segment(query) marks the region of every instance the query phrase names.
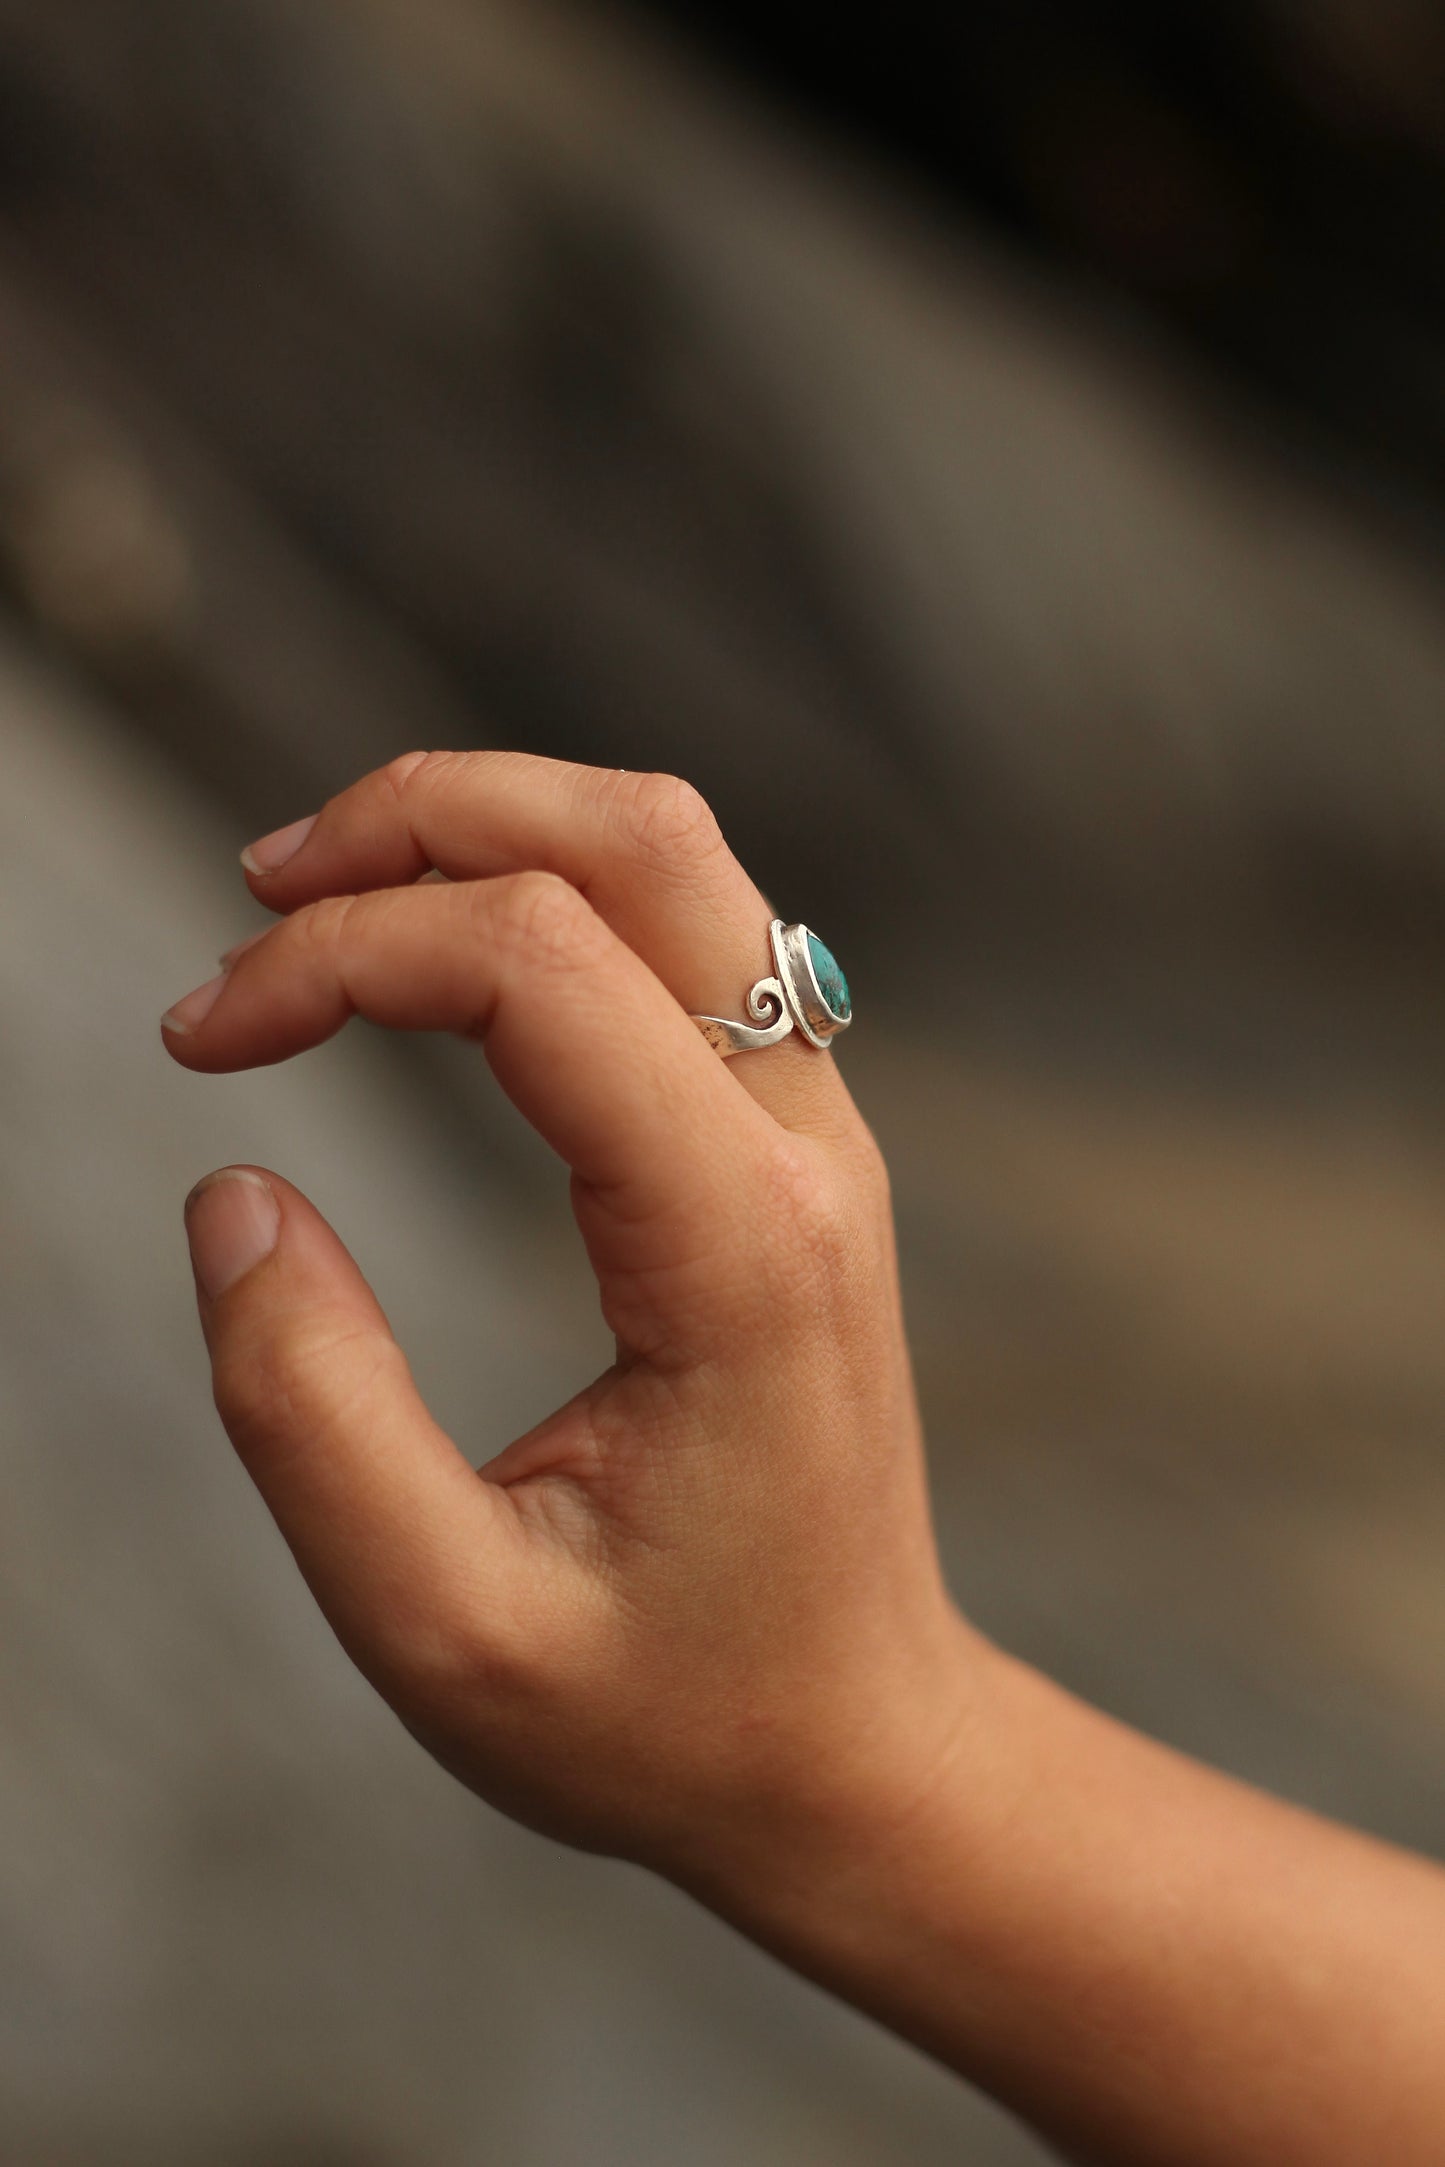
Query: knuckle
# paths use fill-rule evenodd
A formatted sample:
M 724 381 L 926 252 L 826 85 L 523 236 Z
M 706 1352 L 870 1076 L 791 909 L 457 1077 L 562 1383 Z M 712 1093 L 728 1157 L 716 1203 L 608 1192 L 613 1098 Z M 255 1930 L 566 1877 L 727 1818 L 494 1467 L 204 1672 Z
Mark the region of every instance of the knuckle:
M 660 869 L 676 868 L 689 873 L 723 847 L 720 828 L 708 802 L 693 784 L 673 774 L 657 773 L 620 778 L 619 814 L 635 853 Z
M 477 1615 L 464 1606 L 455 1606 L 451 1613 L 438 1620 L 429 1645 L 428 1681 L 433 1701 L 470 1711 L 478 1707 L 532 1700 L 546 1680 L 545 1649 L 521 1633 L 504 1629 L 493 1616 Z
M 889 1170 L 881 1149 L 871 1130 L 860 1120 L 856 1135 L 849 1143 L 845 1155 L 848 1182 L 851 1191 L 860 1203 L 877 1217 L 890 1222 L 892 1215 L 892 1191 Z
M 399 802 L 417 786 L 418 780 L 425 772 L 451 760 L 454 756 L 444 752 L 414 751 L 396 757 L 379 771 L 379 780 L 383 791 Z
M 484 1633 L 465 1607 L 453 1601 L 390 1620 L 388 1655 L 393 1697 L 401 1706 L 406 1727 L 428 1751 L 445 1758 L 445 1743 L 474 1725 L 476 1703 L 491 1701 L 506 1688 L 501 1660 L 494 1661 Z
M 217 1352 L 213 1377 L 215 1401 L 230 1434 L 244 1454 L 263 1452 L 271 1459 L 311 1447 L 320 1438 L 358 1417 L 358 1411 L 400 1359 L 394 1343 L 374 1330 L 343 1325 L 333 1318 L 292 1319 L 263 1338 L 243 1333 Z
M 285 922 L 283 930 L 288 946 L 303 956 L 336 962 L 360 899 L 353 895 L 325 896 L 304 906 Z
M 409 754 L 391 763 L 384 773 L 401 804 L 450 792 L 489 757 L 483 752 L 449 749 Z
M 505 880 L 499 905 L 489 899 L 478 906 L 493 912 L 492 933 L 496 942 L 531 965 L 572 966 L 593 952 L 601 925 L 578 891 L 558 874 L 530 869 Z
M 770 1303 L 791 1317 L 801 1313 L 812 1316 L 830 1307 L 853 1282 L 862 1246 L 857 1212 L 848 1181 L 822 1154 L 792 1138 L 777 1154 L 768 1176 L 773 1205 L 768 1266 Z
M 556 1652 L 544 1600 L 525 1628 L 473 1593 L 453 1590 L 395 1620 L 389 1653 L 397 1703 L 413 1736 L 445 1762 L 448 1744 L 460 1738 L 476 1741 L 480 1727 L 498 1735 L 520 1719 L 534 1732 L 555 1692 Z

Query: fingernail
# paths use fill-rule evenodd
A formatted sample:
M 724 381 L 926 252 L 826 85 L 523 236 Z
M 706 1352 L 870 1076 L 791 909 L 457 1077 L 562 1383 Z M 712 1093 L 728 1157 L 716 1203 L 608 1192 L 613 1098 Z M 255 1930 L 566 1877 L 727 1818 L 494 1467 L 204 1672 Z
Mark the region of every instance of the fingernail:
M 270 875 L 280 870 L 299 850 L 313 829 L 318 816 L 314 814 L 265 836 L 248 846 L 241 854 L 241 862 L 246 869 L 256 875 Z
M 264 927 L 232 947 L 218 957 L 224 974 L 228 974 L 240 957 L 263 940 L 273 928 Z
M 185 1217 L 194 1271 L 206 1299 L 215 1301 L 274 1251 L 280 1232 L 280 1209 L 272 1189 L 259 1175 L 244 1169 L 226 1168 L 206 1177 L 187 1198 Z
M 199 1027 L 211 1010 L 228 981 L 225 972 L 187 995 L 162 1017 L 162 1028 L 176 1035 L 189 1035 Z

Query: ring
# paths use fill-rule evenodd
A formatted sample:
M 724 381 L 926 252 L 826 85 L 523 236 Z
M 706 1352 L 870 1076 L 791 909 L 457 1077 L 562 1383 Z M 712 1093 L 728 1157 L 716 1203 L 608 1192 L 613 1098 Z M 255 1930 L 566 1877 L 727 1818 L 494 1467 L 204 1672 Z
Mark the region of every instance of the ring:
M 746 1005 L 752 1024 L 696 1014 L 690 1018 L 723 1059 L 776 1044 L 796 1028 L 811 1045 L 822 1050 L 853 1021 L 849 984 L 830 950 L 803 924 L 786 925 L 775 919 L 769 929 L 776 974 L 759 980 L 748 995 Z

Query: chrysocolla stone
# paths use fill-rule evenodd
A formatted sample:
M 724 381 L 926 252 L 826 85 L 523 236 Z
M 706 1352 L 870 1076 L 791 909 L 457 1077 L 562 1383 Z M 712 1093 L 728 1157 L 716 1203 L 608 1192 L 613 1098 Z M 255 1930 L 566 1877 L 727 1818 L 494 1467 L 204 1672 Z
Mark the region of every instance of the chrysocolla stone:
M 835 1016 L 841 1020 L 851 1019 L 851 996 L 847 980 L 832 953 L 810 930 L 807 937 L 812 966 L 823 998 Z

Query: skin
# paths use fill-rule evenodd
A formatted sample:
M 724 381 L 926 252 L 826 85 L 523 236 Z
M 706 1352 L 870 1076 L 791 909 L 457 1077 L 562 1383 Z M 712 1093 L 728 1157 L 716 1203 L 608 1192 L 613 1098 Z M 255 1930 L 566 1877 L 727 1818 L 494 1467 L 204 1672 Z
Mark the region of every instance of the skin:
M 164 1019 L 171 1056 L 204 1074 L 280 1061 L 328 1038 L 355 1013 L 399 1029 L 447 1029 L 477 1040 L 503 1089 L 571 1167 L 573 1204 L 618 1356 L 587 1391 L 476 1471 L 432 1420 L 358 1267 L 300 1192 L 264 1169 L 226 1169 L 199 1184 L 186 1205 L 200 1310 L 223 1422 L 343 1647 L 424 1747 L 481 1797 L 554 1838 L 649 1865 L 811 1976 L 989 2089 L 1077 2159 L 1154 2167 L 1437 2166 L 1445 2149 L 1445 1876 L 1431 1864 L 1295 1811 L 1128 1732 L 990 1646 L 950 1602 L 937 1562 L 897 1281 L 886 1171 L 833 1061 L 798 1039 L 723 1064 L 685 1012 L 737 1013 L 771 913 L 688 785 L 498 753 L 407 755 L 244 857 L 251 890 L 279 919 Z

